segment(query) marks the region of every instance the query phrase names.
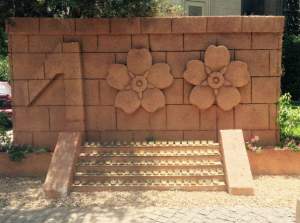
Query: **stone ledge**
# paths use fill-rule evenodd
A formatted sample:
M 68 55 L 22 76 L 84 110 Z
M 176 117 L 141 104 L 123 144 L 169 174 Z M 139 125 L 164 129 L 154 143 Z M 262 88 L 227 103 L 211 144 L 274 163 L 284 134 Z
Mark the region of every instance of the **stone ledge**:
M 56 198 L 63 197 L 68 195 L 70 191 L 70 186 L 73 180 L 74 166 L 77 158 L 81 143 L 82 139 L 82 134 L 78 132 L 61 132 L 59 136 L 52 158 L 44 185 L 43 184 L 43 189 L 47 198 Z
M 234 33 L 238 32 L 251 33 L 251 32 L 258 33 L 282 33 L 284 29 L 284 16 L 221 16 L 195 17 L 183 16 L 181 17 L 149 17 L 141 18 L 137 17 L 129 19 L 119 18 L 106 19 L 100 18 L 78 19 L 35 18 L 25 17 L 27 18 L 18 17 L 10 18 L 7 24 L 6 31 L 11 34 L 34 34 L 38 33 L 51 35 L 56 34 L 117 34 L 168 33 Z M 199 27 L 186 27 L 186 25 L 195 25 Z
M 254 187 L 252 174 L 251 172 L 244 141 L 243 134 L 242 130 L 221 130 L 220 134 L 221 152 L 223 153 L 224 171 L 225 169 L 227 187 L 230 194 L 235 195 L 254 195 Z

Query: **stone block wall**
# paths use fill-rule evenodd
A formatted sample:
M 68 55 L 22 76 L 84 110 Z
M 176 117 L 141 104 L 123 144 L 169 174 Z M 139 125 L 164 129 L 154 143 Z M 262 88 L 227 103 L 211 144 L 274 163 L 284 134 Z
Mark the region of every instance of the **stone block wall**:
M 143 140 L 151 138 L 165 140 L 218 140 L 218 129 L 243 129 L 246 140 L 255 135 L 260 136 L 261 143 L 271 145 L 278 142 L 278 128 L 276 124 L 278 98 L 280 94 L 281 56 L 282 35 L 284 23 L 284 17 L 242 17 L 190 17 L 168 18 L 148 18 L 82 19 L 22 18 L 12 18 L 7 27 L 9 38 L 9 54 L 12 77 L 13 97 L 15 142 L 21 144 L 27 143 L 42 146 L 55 144 L 59 131 L 83 131 L 89 140 Z M 189 97 L 192 87 L 183 77 L 187 64 L 191 60 L 204 60 L 205 50 L 211 45 L 223 45 L 229 49 L 231 59 L 246 62 L 250 75 L 250 80 L 247 85 L 238 89 L 241 95 L 241 102 L 231 110 L 225 112 L 215 104 L 205 110 L 200 110 L 195 106 L 190 104 Z M 173 79 L 172 85 L 162 91 L 165 96 L 165 106 L 152 114 L 141 107 L 131 115 L 114 106 L 117 90 L 111 87 L 106 80 L 110 66 L 114 64 L 126 64 L 127 53 L 132 49 L 142 49 L 148 49 L 152 57 L 152 63 L 168 63 Z

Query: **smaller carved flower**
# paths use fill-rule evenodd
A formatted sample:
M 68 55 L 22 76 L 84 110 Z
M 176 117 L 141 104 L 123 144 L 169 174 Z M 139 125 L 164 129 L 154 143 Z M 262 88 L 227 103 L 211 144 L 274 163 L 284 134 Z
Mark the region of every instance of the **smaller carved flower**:
M 210 107 L 215 103 L 222 109 L 226 111 L 230 110 L 234 107 L 239 104 L 241 100 L 241 96 L 238 88 L 242 87 L 248 84 L 250 77 L 247 64 L 240 61 L 234 61 L 230 62 L 230 53 L 225 46 L 216 46 L 212 45 L 207 48 L 204 57 L 204 63 L 199 60 L 193 60 L 188 62 L 186 71 L 184 73 L 184 79 L 191 84 L 196 86 L 192 90 L 189 97 L 190 103 L 202 110 L 208 109 Z
M 127 66 L 120 64 L 112 64 L 109 68 L 108 75 L 106 79 L 108 84 L 119 91 L 116 96 L 115 101 L 115 106 L 123 110 L 125 113 L 130 114 L 136 111 L 141 105 L 147 112 L 154 112 L 165 106 L 165 96 L 161 90 L 170 86 L 173 82 L 173 77 L 170 73 L 170 68 L 168 64 L 160 63 L 152 65 L 152 57 L 150 53 L 147 49 L 132 49 L 128 52 L 127 59 Z

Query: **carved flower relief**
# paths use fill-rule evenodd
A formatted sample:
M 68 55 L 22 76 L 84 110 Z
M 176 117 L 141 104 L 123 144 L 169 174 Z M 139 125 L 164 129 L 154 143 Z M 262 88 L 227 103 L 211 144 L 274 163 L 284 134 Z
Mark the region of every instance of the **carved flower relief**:
M 184 79 L 191 84 L 196 86 L 192 90 L 189 96 L 190 103 L 196 106 L 200 109 L 203 110 L 207 109 L 216 103 L 219 107 L 225 111 L 231 110 L 234 107 L 239 104 L 241 100 L 241 96 L 238 88 L 242 87 L 248 84 L 250 77 L 247 64 L 240 61 L 234 61 L 230 62 L 230 51 L 224 46 L 216 46 L 212 45 L 207 48 L 204 57 L 204 63 L 199 60 L 193 60 L 188 62 L 184 75 Z
M 109 68 L 108 75 L 106 79 L 108 84 L 119 91 L 116 96 L 115 101 L 115 107 L 122 109 L 125 113 L 129 114 L 134 113 L 141 105 L 147 112 L 154 112 L 165 106 L 165 95 L 161 90 L 170 86 L 173 82 L 173 77 L 170 73 L 170 68 L 168 64 L 163 63 L 159 63 L 152 65 L 152 57 L 150 53 L 147 49 L 132 49 L 128 52 L 127 59 L 127 66 L 120 64 L 112 64 Z

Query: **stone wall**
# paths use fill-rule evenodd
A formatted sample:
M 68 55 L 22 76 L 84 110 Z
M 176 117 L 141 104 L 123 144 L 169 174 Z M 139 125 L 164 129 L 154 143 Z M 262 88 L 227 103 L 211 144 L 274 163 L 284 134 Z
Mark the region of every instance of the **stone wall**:
M 186 140 L 199 139 L 218 140 L 218 129 L 243 128 L 246 139 L 256 135 L 260 136 L 262 144 L 275 144 L 278 140 L 278 128 L 276 124 L 277 103 L 280 92 L 281 58 L 281 46 L 284 18 L 280 17 L 183 17 L 181 18 L 143 18 L 121 19 L 87 19 L 13 18 L 7 27 L 9 38 L 9 52 L 12 75 L 15 142 L 21 144 L 25 143 L 37 145 L 54 145 L 60 131 L 85 131 L 88 140 L 143 140 L 147 139 Z M 191 104 L 189 99 L 193 86 L 183 78 L 188 62 L 192 60 L 206 61 L 205 52 L 210 45 L 224 45 L 230 53 L 230 61 L 242 61 L 248 69 L 250 77 L 242 87 L 236 87 L 241 96 L 231 109 L 224 111 L 217 103 L 202 110 Z M 146 49 L 152 58 L 152 64 L 160 63 L 164 67 L 169 66 L 172 79 L 172 83 L 161 90 L 165 98 L 162 105 L 154 112 L 150 112 L 141 107 L 129 114 L 115 107 L 116 96 L 119 91 L 112 87 L 106 79 L 112 64 L 126 64 L 128 52 L 132 49 L 142 49 Z M 231 101 L 234 97 L 230 95 L 221 102 Z M 120 102 L 132 104 L 132 99 Z M 119 66 L 126 70 L 126 66 Z

